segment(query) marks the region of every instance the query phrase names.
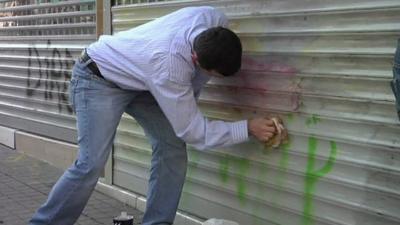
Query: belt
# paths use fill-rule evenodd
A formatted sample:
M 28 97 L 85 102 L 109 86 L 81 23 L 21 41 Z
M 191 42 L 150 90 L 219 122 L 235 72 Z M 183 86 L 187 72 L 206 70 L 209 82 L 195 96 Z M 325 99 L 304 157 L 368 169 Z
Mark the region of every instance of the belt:
M 95 62 L 92 59 L 92 63 L 91 61 L 87 66 L 95 75 L 103 79 L 104 79 L 104 78 L 100 72 Z M 89 55 L 87 53 L 85 48 L 82 52 L 80 59 L 81 62 L 84 63 L 85 63 L 91 59 Z

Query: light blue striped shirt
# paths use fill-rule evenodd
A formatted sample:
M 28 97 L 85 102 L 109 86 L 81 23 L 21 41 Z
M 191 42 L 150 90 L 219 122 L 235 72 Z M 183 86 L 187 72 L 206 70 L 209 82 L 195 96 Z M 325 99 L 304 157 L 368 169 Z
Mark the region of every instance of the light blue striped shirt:
M 247 122 L 246 120 L 236 122 L 212 121 L 204 117 L 198 108 L 195 96 L 198 96 L 202 87 L 211 78 L 206 74 L 202 74 L 192 61 L 191 57 L 193 42 L 196 35 L 209 28 L 219 26 L 227 26 L 228 22 L 225 15 L 212 7 L 189 7 L 174 12 L 145 24 L 126 31 L 120 32 L 112 36 L 104 35 L 96 42 L 90 45 L 87 50 L 90 57 L 95 61 L 104 77 L 124 89 L 150 91 L 158 102 L 162 110 L 170 122 L 177 136 L 198 149 L 206 149 L 230 145 L 246 141 L 248 137 Z

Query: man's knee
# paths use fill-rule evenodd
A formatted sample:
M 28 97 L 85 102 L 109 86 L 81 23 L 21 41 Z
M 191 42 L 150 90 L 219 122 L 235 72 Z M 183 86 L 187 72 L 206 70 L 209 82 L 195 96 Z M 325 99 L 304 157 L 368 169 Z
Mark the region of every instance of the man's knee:
M 76 160 L 73 165 L 69 168 L 69 171 L 73 174 L 77 176 L 85 177 L 86 176 L 95 176 L 95 177 L 100 175 L 103 169 L 103 165 L 102 165 L 99 163 L 91 163 L 86 161 Z
M 187 154 L 186 145 L 183 141 L 161 140 L 156 140 L 158 141 L 153 141 L 152 145 L 153 151 L 153 157 L 157 158 L 157 161 L 161 160 L 166 164 L 172 164 L 176 167 L 180 167 L 179 168 L 188 166 L 187 165 Z

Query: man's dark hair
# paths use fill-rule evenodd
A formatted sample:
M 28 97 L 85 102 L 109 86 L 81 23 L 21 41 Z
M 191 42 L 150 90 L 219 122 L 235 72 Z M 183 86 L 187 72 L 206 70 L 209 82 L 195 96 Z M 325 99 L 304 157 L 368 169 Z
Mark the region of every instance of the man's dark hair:
M 214 70 L 221 74 L 225 76 L 230 76 L 236 73 L 240 69 L 241 65 L 242 48 L 241 43 L 239 37 L 235 33 L 228 29 L 221 27 L 215 27 L 206 30 L 200 33 L 195 39 L 193 48 L 196 53 L 198 57 L 198 61 L 201 67 L 207 70 Z

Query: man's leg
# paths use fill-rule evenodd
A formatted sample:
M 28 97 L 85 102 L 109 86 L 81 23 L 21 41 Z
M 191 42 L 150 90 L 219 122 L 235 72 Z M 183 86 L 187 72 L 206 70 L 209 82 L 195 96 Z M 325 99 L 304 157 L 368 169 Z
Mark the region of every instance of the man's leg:
M 97 77 L 89 71 L 85 65 L 77 62 L 74 67 L 70 87 L 70 100 L 76 113 L 77 121 L 79 153 L 77 159 L 71 167 L 64 172 L 52 189 L 46 202 L 37 211 L 29 223 L 32 225 L 72 225 L 78 219 L 88 200 L 92 192 L 103 169 L 111 149 L 116 129 L 122 114 L 127 106 L 134 96 L 128 92 L 121 90 L 114 85 L 104 80 Z
M 179 138 L 175 134 L 170 124 L 154 98 L 149 92 L 144 92 L 136 97 L 127 108 L 126 112 L 135 118 L 145 130 L 146 134 L 149 138 L 153 149 L 147 201 L 146 211 L 143 218 L 142 225 L 167 224 L 172 224 L 174 220 L 185 178 L 187 166 L 187 155 L 185 143 Z

